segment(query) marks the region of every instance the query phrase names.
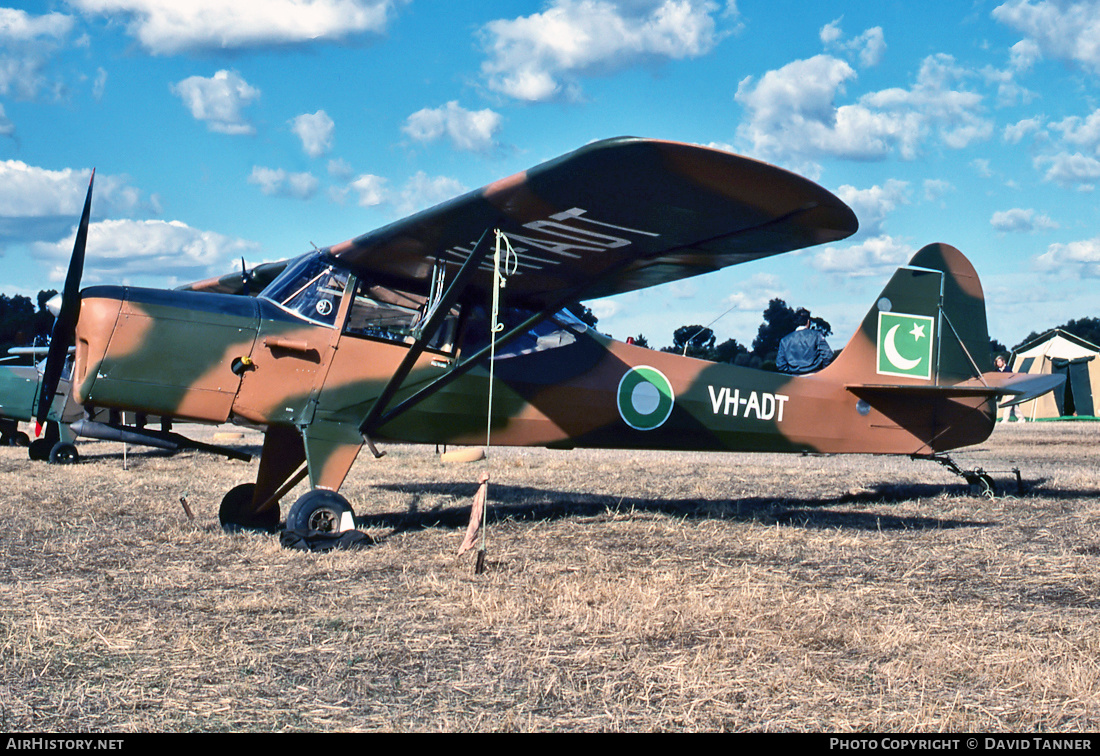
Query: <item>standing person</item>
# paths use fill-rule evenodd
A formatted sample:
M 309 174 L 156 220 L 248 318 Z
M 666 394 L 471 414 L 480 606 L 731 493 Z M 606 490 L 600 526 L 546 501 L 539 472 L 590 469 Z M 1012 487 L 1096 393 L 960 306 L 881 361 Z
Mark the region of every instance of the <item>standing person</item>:
M 820 370 L 832 360 L 833 353 L 821 332 L 811 328 L 811 314 L 806 308 L 799 308 L 795 313 L 795 321 L 799 324 L 796 330 L 784 337 L 780 342 L 777 359 L 777 367 L 780 372 L 795 374 L 803 374 Z

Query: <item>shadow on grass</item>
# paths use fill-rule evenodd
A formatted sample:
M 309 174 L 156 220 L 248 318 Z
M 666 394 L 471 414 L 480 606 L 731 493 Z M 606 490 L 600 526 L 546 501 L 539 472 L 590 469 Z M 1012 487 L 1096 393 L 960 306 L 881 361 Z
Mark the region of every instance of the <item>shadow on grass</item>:
M 515 521 L 548 521 L 574 517 L 603 517 L 636 513 L 657 513 L 686 518 L 749 521 L 767 525 L 782 524 L 810 528 L 873 530 L 913 530 L 985 527 L 996 523 L 989 521 L 897 516 L 851 510 L 825 509 L 838 505 L 868 503 L 893 503 L 937 496 L 950 492 L 965 495 L 968 487 L 921 484 L 900 486 L 888 484 L 855 494 L 833 497 L 796 498 L 749 497 L 738 499 L 642 499 L 556 491 L 517 486 L 491 485 L 488 522 Z M 360 526 L 392 528 L 396 532 L 432 527 L 465 528 L 469 520 L 470 506 L 477 489 L 476 484 L 381 485 L 384 489 L 411 495 L 413 499 L 406 511 L 356 517 Z M 421 495 L 448 496 L 460 503 L 453 506 L 437 505 L 427 509 L 420 508 Z

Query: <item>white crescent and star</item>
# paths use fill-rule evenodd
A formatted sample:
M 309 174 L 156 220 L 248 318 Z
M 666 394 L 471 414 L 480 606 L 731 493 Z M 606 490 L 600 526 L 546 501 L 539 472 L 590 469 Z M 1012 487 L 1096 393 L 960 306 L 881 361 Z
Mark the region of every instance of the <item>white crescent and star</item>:
M 896 367 L 902 370 L 910 370 L 914 368 L 921 362 L 921 358 L 913 359 L 909 359 L 902 356 L 898 351 L 895 342 L 896 333 L 901 324 L 896 324 L 891 327 L 887 333 L 883 343 L 885 352 L 888 360 Z M 909 332 L 916 338 L 923 336 L 923 325 L 920 326 L 914 325 L 914 331 Z

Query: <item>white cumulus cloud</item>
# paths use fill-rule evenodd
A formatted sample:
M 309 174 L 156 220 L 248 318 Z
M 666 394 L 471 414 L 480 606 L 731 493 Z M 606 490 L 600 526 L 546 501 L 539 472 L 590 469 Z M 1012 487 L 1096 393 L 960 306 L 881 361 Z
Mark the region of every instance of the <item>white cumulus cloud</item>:
M 22 10 L 10 8 L 0 8 L 0 96 L 13 95 L 22 99 L 32 99 L 43 89 L 58 93 L 62 87 L 61 81 L 47 77 L 47 70 L 54 55 L 73 28 L 74 19 L 70 16 L 55 12 L 40 16 L 34 16 Z
M 1063 244 L 1059 243 L 1051 244 L 1046 252 L 1036 258 L 1036 263 L 1040 269 L 1052 271 L 1069 278 L 1080 277 L 1100 278 L 1100 237 Z
M 927 179 L 923 181 L 924 195 L 925 200 L 932 202 L 937 202 L 945 195 L 954 190 L 954 186 L 948 181 L 940 179 Z
M 483 46 L 488 56 L 481 69 L 491 89 L 520 100 L 539 101 L 579 92 L 578 77 L 620 69 L 648 59 L 678 59 L 705 55 L 717 44 L 721 36 L 717 28 L 718 3 L 708 0 L 555 0 L 543 12 L 509 20 L 501 19 L 486 24 L 481 31 Z M 731 1 L 726 8 L 726 17 L 736 17 L 736 5 Z
M 1005 142 L 1013 144 L 1017 144 L 1030 134 L 1040 135 L 1043 131 L 1042 119 L 1037 116 L 1028 119 L 1024 119 L 1012 124 L 1007 125 L 1004 129 L 1003 136 Z
M 1011 0 L 993 9 L 992 14 L 994 19 L 1024 34 L 1027 45 L 1012 48 L 1014 59 L 1020 67 L 1029 66 L 1040 56 L 1053 58 L 1076 63 L 1095 74 L 1100 74 L 1100 3 L 1095 0 L 1076 2 L 1065 0 Z
M 386 186 L 388 182 L 385 178 L 371 174 L 364 174 L 357 177 L 349 186 L 358 196 L 358 204 L 363 207 L 371 207 L 379 205 L 386 201 L 390 195 Z
M 443 176 L 432 177 L 421 170 L 411 177 L 398 189 L 390 188 L 388 179 L 372 174 L 362 174 L 348 184 L 348 190 L 358 196 L 358 204 L 363 207 L 386 206 L 392 214 L 403 217 L 443 202 L 467 191 L 466 187 L 456 179 Z
M 828 24 L 820 30 L 819 36 L 826 49 L 833 50 L 855 56 L 862 67 L 871 67 L 879 64 L 885 54 L 886 46 L 884 34 L 881 27 L 873 27 L 866 30 L 857 37 L 849 40 L 844 40 L 840 23 L 842 19 L 838 18 Z
M 457 149 L 481 152 L 490 150 L 495 144 L 494 137 L 501 127 L 501 115 L 489 109 L 474 111 L 467 110 L 458 105 L 457 101 L 450 101 L 443 106 L 433 109 L 425 108 L 410 115 L 401 129 L 416 141 L 434 141 L 446 136 Z
M 179 97 L 195 119 L 205 121 L 211 131 L 229 134 L 251 134 L 256 131 L 243 114 L 243 108 L 259 98 L 261 91 L 249 85 L 236 71 L 220 70 L 212 77 L 191 76 L 171 86 L 171 91 Z
M 1100 177 L 1100 161 L 1091 156 L 1080 153 L 1060 152 L 1050 156 L 1039 156 L 1034 159 L 1034 166 L 1041 170 L 1045 168 L 1044 180 L 1053 182 L 1066 187 L 1074 187 L 1082 191 L 1092 191 L 1095 187 L 1095 183 Z
M 899 266 L 905 264 L 915 252 L 911 246 L 888 235 L 881 235 L 869 239 L 859 244 L 841 248 L 830 246 L 814 254 L 810 261 L 811 266 L 824 273 L 849 277 L 886 276 Z
M 792 62 L 757 79 L 749 77 L 740 82 L 735 98 L 746 108 L 746 120 L 738 128 L 738 136 L 751 145 L 752 151 L 767 159 L 796 162 L 799 169 L 815 175 L 819 169 L 813 160 L 826 156 L 860 160 L 882 160 L 893 150 L 906 160 L 917 158 L 925 141 L 935 134 L 945 146 L 958 149 L 991 136 L 993 124 L 982 116 L 981 95 L 959 87 L 970 74 L 955 65 L 953 57 L 941 54 L 925 57 L 912 88 L 893 88 L 865 94 L 854 104 L 838 105 L 847 84 L 857 77 L 849 63 L 827 54 Z
M 467 191 L 466 187 L 456 179 L 444 176 L 429 176 L 424 171 L 419 171 L 405 183 L 398 195 L 391 199 L 399 216 L 406 216 L 435 205 L 460 195 Z
M 307 199 L 313 196 L 319 185 L 318 179 L 308 172 L 298 173 L 290 173 L 282 169 L 274 169 L 255 165 L 248 179 L 249 183 L 259 186 L 262 193 L 269 196 L 279 196 L 300 199 Z
M 319 110 L 314 114 L 302 114 L 291 120 L 292 130 L 299 138 L 307 155 L 311 157 L 318 157 L 327 152 L 332 146 L 334 127 L 334 123 L 324 110 Z
M 234 260 L 243 255 L 256 254 L 259 246 L 252 242 L 190 227 L 179 221 L 145 220 L 126 220 L 103 220 L 89 225 L 84 282 L 126 282 L 136 276 L 177 277 L 183 280 L 196 280 L 230 269 Z M 31 247 L 35 255 L 49 261 L 56 261 L 49 278 L 54 281 L 63 280 L 75 239 L 75 225 L 69 235 L 55 243 L 37 243 Z
M 190 51 L 228 50 L 252 47 L 304 43 L 320 40 L 338 41 L 364 33 L 383 33 L 397 5 L 407 0 L 251 0 L 247 2 L 229 2 L 221 0 L 69 0 L 70 4 L 87 12 L 128 17 L 127 30 L 149 53 L 167 55 Z
M 25 241 L 55 238 L 77 222 L 81 213 L 91 173 L 90 169 L 72 169 L 51 170 L 14 160 L 0 161 L 0 239 Z M 143 192 L 129 184 L 127 177 L 99 174 L 96 179 L 92 208 L 93 217 L 124 216 L 160 212 L 159 201 L 155 195 L 147 198 Z
M 1003 233 L 1025 233 L 1040 230 L 1052 230 L 1060 227 L 1058 223 L 1045 214 L 1038 213 L 1032 208 L 1013 208 L 1008 210 L 994 212 L 990 221 L 992 227 L 997 231 Z
M 849 185 L 842 185 L 837 191 L 837 196 L 850 206 L 858 218 L 861 234 L 877 236 L 881 233 L 883 223 L 887 215 L 900 205 L 909 203 L 909 191 L 907 182 L 890 178 L 881 186 L 875 185 L 867 189 L 858 189 Z

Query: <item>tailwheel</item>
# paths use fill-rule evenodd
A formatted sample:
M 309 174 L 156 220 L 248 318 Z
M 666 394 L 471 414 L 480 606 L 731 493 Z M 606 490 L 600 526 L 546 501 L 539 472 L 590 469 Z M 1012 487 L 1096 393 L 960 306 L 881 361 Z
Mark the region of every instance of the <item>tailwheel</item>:
M 59 442 L 50 449 L 48 460 L 52 464 L 72 464 L 79 461 L 79 453 L 74 444 L 63 442 Z
M 972 480 L 968 478 L 968 482 L 972 485 L 976 486 L 978 495 L 991 499 L 995 499 L 996 489 L 995 484 L 991 476 L 983 472 L 979 472 L 974 475 Z
M 279 512 L 277 508 L 271 507 L 264 511 L 256 512 L 253 507 L 253 498 L 256 487 L 255 483 L 246 483 L 234 487 L 223 497 L 219 510 L 219 520 L 223 529 L 230 533 L 242 530 L 254 530 L 273 532 L 279 528 Z
M 306 493 L 297 500 L 291 508 L 287 516 L 286 526 L 288 530 L 300 530 L 334 534 L 354 529 L 354 512 L 348 501 L 335 491 L 324 489 L 316 489 Z

